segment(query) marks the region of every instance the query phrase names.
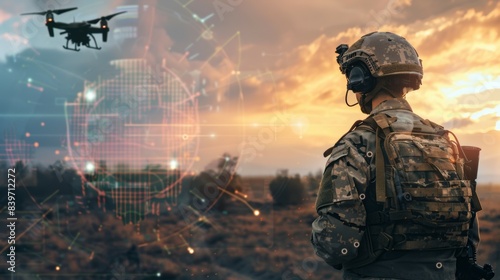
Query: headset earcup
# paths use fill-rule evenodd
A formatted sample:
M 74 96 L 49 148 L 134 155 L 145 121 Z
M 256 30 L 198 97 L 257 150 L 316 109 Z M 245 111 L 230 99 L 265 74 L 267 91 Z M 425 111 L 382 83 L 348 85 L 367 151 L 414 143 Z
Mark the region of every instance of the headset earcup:
M 359 92 L 365 94 L 371 91 L 375 87 L 376 83 L 376 78 L 374 78 L 368 70 L 365 65 L 361 64 L 356 64 L 350 69 L 349 74 L 347 86 L 347 90 L 351 90 L 354 92 Z

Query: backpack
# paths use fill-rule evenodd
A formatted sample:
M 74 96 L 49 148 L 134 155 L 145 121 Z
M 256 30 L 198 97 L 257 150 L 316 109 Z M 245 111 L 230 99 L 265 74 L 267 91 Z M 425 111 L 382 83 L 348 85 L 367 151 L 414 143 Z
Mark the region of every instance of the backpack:
M 458 140 L 452 141 L 450 137 L 453 133 L 430 121 L 419 118 L 414 119 L 411 131 L 398 129 L 394 126 L 398 118 L 385 113 L 379 113 L 364 120 L 356 122 L 352 129 L 364 129 L 376 133 L 376 146 L 375 159 L 376 171 L 375 194 L 377 208 L 367 207 L 366 228 L 357 257 L 343 266 L 348 269 L 363 266 L 374 261 L 384 252 L 394 250 L 425 250 L 463 248 L 467 245 L 468 232 L 472 219 L 473 212 L 481 209 L 475 190 L 471 186 L 471 181 L 464 179 L 464 158 Z

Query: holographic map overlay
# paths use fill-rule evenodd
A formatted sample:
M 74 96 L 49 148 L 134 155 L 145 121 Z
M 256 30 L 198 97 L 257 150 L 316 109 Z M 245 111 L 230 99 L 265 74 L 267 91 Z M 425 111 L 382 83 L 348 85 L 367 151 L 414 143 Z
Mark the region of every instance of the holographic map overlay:
M 112 265 L 106 270 L 98 269 L 114 261 L 108 258 L 125 247 L 119 241 L 137 244 L 142 252 L 147 248 L 162 247 L 162 254 L 183 253 L 194 254 L 198 246 L 207 246 L 195 241 L 204 239 L 202 228 L 210 224 L 216 230 L 223 230 L 209 212 L 211 205 L 198 208 L 196 203 L 178 210 L 178 198 L 182 179 L 188 175 L 194 175 L 193 162 L 199 160 L 199 148 L 211 149 L 214 142 L 223 143 L 225 130 L 216 130 L 226 124 L 212 123 L 210 118 L 202 119 L 201 113 L 218 114 L 226 109 L 221 101 L 227 93 L 239 97 L 239 106 L 243 106 L 243 93 L 240 85 L 239 56 L 241 52 L 239 32 L 221 43 L 215 42 L 213 14 L 198 17 L 189 9 L 196 1 L 185 2 L 175 1 L 175 9 L 162 9 L 159 13 L 178 18 L 177 24 L 188 25 L 199 32 L 191 42 L 179 44 L 184 53 L 153 53 L 156 38 L 152 35 L 144 45 L 145 54 L 131 59 L 119 59 L 112 62 L 119 70 L 120 74 L 113 78 L 86 81 L 83 89 L 77 89 L 61 102 L 65 112 L 67 129 L 60 157 L 66 166 L 58 172 L 74 168 L 82 177 L 71 182 L 72 193 L 65 195 L 58 193 L 37 199 L 44 210 L 33 214 L 27 233 L 23 241 L 36 243 L 33 252 L 34 262 L 30 265 L 31 271 L 47 276 L 63 272 L 67 275 L 97 275 L 116 270 Z M 215 193 L 222 194 L 237 165 L 227 174 L 214 174 L 212 180 L 219 188 L 211 187 L 209 196 Z M 137 29 L 127 28 L 125 21 L 122 31 L 113 34 L 127 39 L 142 34 L 138 18 Z M 242 205 L 250 207 L 250 218 L 258 212 L 242 199 Z M 244 137 L 241 127 L 237 127 L 236 133 Z M 76 269 L 73 263 L 76 259 L 82 266 Z M 231 48 L 234 55 L 229 57 L 225 51 Z M 81 267 L 89 268 L 89 274 L 82 273 Z M 151 57 L 160 57 L 155 63 L 151 63 Z M 226 151 L 224 147 L 217 146 L 221 154 Z M 206 54 L 206 43 L 213 46 Z M 144 42 L 137 40 L 138 46 Z M 76 91 L 81 91 L 75 98 Z
M 191 93 L 184 83 L 171 71 L 165 69 L 155 74 L 143 59 L 123 59 L 110 62 L 121 70 L 122 74 L 114 79 L 85 84 L 84 90 L 77 98 L 75 102 L 67 104 L 71 126 L 68 133 L 69 153 L 75 167 L 83 173 L 95 175 L 86 182 L 86 186 L 92 188 L 100 197 L 105 196 L 119 204 L 123 197 L 128 197 L 127 204 L 139 205 L 141 216 L 145 214 L 146 209 L 144 204 L 154 197 L 164 197 L 171 203 L 176 204 L 182 178 L 189 173 L 197 154 L 199 129 L 196 93 Z M 151 167 L 168 165 L 162 176 L 152 176 Z M 143 187 L 144 192 L 133 191 L 136 195 L 128 195 L 116 189 L 130 190 Z M 96 184 L 104 179 L 109 180 L 110 176 L 114 177 L 113 183 Z M 154 183 L 155 191 L 149 190 Z M 117 215 L 121 215 L 122 211 L 117 209 Z
M 4 144 L 0 146 L 0 161 L 6 162 L 10 166 L 14 166 L 18 162 L 22 162 L 26 165 L 27 163 L 31 161 L 32 154 L 33 152 L 33 148 L 36 148 L 38 146 L 36 142 L 33 144 L 26 143 L 26 141 L 13 138 L 5 138 Z
M 38 147 L 40 143 L 36 142 L 30 143 L 23 139 L 16 138 L 17 129 L 12 129 L 4 132 L 4 136 L 3 143 L 0 142 L 0 162 L 4 162 L 9 166 L 14 166 L 17 162 L 22 162 L 24 166 L 28 164 L 31 161 L 34 149 Z M 25 136 L 30 137 L 29 133 L 26 133 Z

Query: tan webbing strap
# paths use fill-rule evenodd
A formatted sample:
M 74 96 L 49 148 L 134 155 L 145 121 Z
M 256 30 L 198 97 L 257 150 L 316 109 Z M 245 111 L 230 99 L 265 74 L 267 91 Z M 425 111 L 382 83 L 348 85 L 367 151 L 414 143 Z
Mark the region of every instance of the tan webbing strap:
M 379 134 L 381 129 L 379 127 L 376 131 L 376 201 L 379 202 L 385 203 L 386 197 L 385 164 L 384 159 L 384 155 L 382 151 Z
M 431 188 L 405 188 L 405 191 L 409 193 L 413 197 L 465 197 L 472 197 L 472 191 L 470 187 L 457 187 L 443 188 L 433 187 Z
M 409 166 L 405 168 L 405 171 L 437 171 L 441 173 L 446 179 L 447 176 L 445 172 L 446 171 L 451 171 L 455 170 L 453 164 L 448 162 L 440 162 L 436 161 L 436 162 L 419 163 L 415 163 L 413 166 Z
M 412 211 L 410 210 L 402 210 L 400 211 L 388 212 L 378 211 L 370 213 L 368 213 L 366 217 L 366 221 L 367 225 L 374 225 L 378 224 L 391 223 L 396 221 L 407 220 L 411 219 L 415 217 Z
M 449 248 L 460 247 L 459 244 L 467 244 L 467 236 L 462 236 L 460 237 L 456 237 L 454 242 L 438 240 L 408 240 L 396 245 L 398 250 L 415 250 L 442 248 Z
M 467 204 L 460 202 L 428 202 L 416 201 L 412 201 L 410 210 L 411 209 L 419 210 L 422 209 L 423 211 L 434 212 L 465 212 L 470 211 L 468 204 Z
M 428 126 L 434 127 L 433 126 L 430 121 L 431 120 L 425 119 L 421 119 L 420 121 L 424 124 Z
M 433 122 L 428 119 L 423 119 L 420 121 L 426 125 L 438 130 L 442 130 L 444 127 L 438 124 Z
M 383 114 L 376 114 L 378 115 L 374 115 L 373 118 L 376 122 L 378 126 L 384 130 L 391 126 L 390 125 L 388 121 L 386 116 Z

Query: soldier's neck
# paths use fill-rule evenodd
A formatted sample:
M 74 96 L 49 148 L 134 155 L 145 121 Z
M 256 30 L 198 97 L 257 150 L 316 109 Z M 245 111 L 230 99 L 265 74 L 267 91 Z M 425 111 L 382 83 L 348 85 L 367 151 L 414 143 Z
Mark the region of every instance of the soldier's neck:
M 372 109 L 376 108 L 379 104 L 387 100 L 395 99 L 397 98 L 391 95 L 383 92 L 381 92 L 375 96 L 372 100 Z
M 385 102 L 383 101 L 394 99 L 394 97 L 387 95 L 377 95 L 372 101 L 372 107 L 373 109 L 377 107 L 380 103 Z

